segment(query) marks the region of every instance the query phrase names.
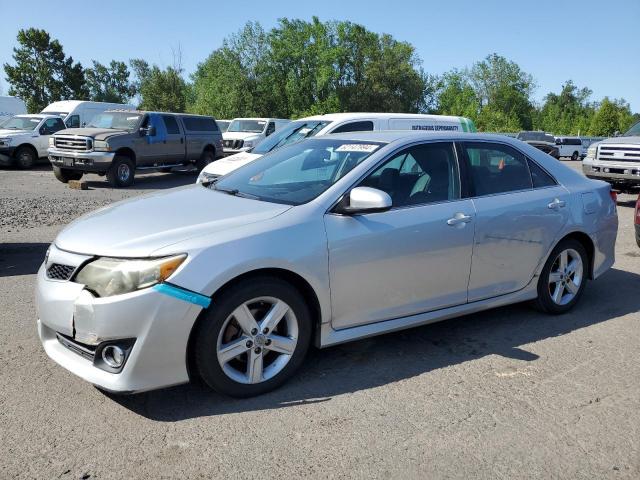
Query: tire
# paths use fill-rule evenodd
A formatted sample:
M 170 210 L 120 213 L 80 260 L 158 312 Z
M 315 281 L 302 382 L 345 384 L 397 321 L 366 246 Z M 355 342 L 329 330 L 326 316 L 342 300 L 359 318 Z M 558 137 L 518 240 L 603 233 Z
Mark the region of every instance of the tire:
M 205 150 L 200 157 L 196 162 L 196 167 L 198 171 L 199 172 L 207 166 L 207 165 L 215 160 L 214 152 L 210 150 Z
M 536 300 L 537 308 L 549 314 L 563 314 L 569 311 L 576 305 L 583 293 L 588 279 L 589 259 L 585 249 L 581 243 L 573 239 L 565 239 L 556 246 L 550 255 L 543 269 L 538 282 L 538 296 Z M 567 266 L 562 269 L 562 262 Z M 570 267 L 573 262 L 574 268 Z M 557 282 L 552 281 L 557 278 Z
M 302 364 L 310 343 L 312 328 L 310 313 L 300 293 L 290 284 L 274 277 L 259 277 L 243 281 L 228 289 L 204 315 L 197 329 L 194 344 L 195 363 L 200 376 L 209 387 L 222 394 L 242 398 L 263 394 L 280 386 L 289 379 Z M 262 331 L 268 324 L 267 312 L 279 311 L 273 330 Z
M 133 184 L 135 173 L 135 167 L 132 161 L 128 157 L 116 155 L 111 165 L 106 174 L 108 182 L 115 188 L 127 187 Z
M 83 172 L 79 172 L 61 168 L 56 166 L 52 166 L 53 172 L 56 179 L 63 183 L 68 183 L 69 180 L 79 180 L 83 177 Z
M 168 173 L 172 172 L 173 168 L 171 167 L 164 167 L 159 169 L 159 172 L 164 173 Z
M 38 160 L 37 154 L 33 148 L 28 146 L 21 146 L 16 150 L 15 155 L 15 162 L 18 167 L 22 169 L 29 169 L 33 167 Z
M 573 161 L 577 161 L 579 158 L 580 157 L 578 152 L 576 151 L 574 151 L 571 157 L 572 162 Z

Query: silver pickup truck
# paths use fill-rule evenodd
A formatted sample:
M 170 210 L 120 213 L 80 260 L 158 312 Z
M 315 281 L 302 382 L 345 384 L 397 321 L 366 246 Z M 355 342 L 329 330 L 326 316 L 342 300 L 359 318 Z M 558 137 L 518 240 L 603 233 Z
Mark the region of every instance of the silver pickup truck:
M 133 183 L 136 171 L 152 170 L 169 171 L 174 167 L 193 164 L 200 170 L 223 154 L 222 135 L 214 118 L 196 115 L 137 111 L 113 110 L 97 115 L 85 128 L 65 129 L 49 139 L 48 157 L 53 167 L 54 176 L 62 182 L 80 179 L 84 173 L 95 173 L 106 176 L 110 184 L 115 187 L 126 187 Z
M 583 160 L 583 172 L 587 177 L 607 181 L 616 189 L 623 191 L 633 191 L 640 188 L 640 121 L 634 125 L 622 136 L 606 139 L 589 146 L 586 156 Z

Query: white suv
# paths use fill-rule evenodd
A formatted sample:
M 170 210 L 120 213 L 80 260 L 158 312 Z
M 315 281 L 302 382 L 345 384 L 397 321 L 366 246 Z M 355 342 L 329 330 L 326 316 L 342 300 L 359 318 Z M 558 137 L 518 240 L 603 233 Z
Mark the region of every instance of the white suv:
M 39 159 L 47 157 L 47 150 L 49 146 L 49 137 L 55 133 L 66 128 L 62 119 L 59 115 L 25 114 L 14 116 L 5 122 L 0 129 L 0 165 L 7 166 L 14 165 L 26 169 L 35 165 Z
M 231 121 L 227 129 L 223 134 L 223 146 L 225 155 L 231 155 L 246 151 L 256 146 L 264 139 L 291 121 L 286 119 L 266 118 L 236 118 Z

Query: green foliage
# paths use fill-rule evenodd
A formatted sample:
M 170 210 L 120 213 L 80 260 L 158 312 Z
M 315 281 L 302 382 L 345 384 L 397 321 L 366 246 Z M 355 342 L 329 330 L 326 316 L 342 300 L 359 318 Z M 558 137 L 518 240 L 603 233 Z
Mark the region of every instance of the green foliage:
M 468 74 L 454 69 L 441 77 L 438 84 L 437 105 L 437 110 L 440 114 L 463 116 L 470 118 L 476 123 L 478 120 L 478 115 L 481 109 L 480 100 L 477 95 L 468 78 Z
M 562 87 L 560 94 L 550 93 L 545 97 L 544 103 L 539 111 L 534 123 L 537 129 L 555 133 L 557 135 L 569 135 L 588 134 L 592 117 L 594 113 L 594 106 L 587 101 L 593 92 L 587 88 L 583 88 L 579 89 L 570 79 Z
M 14 65 L 4 64 L 6 79 L 10 85 L 9 94 L 17 96 L 24 99 L 29 112 L 39 112 L 51 102 L 64 99 L 86 99 L 88 95 L 82 65 L 74 62 L 72 57 L 66 57 L 61 44 L 50 36 L 46 31 L 33 28 L 20 30 L 17 37 L 19 47 L 14 47 L 13 52 Z
M 93 67 L 85 70 L 87 86 L 91 100 L 101 102 L 122 103 L 126 103 L 136 94 L 136 90 L 133 84 L 129 81 L 130 73 L 127 65 L 123 62 L 112 60 L 108 66 L 103 65 L 99 62 L 93 61 Z
M 623 133 L 631 127 L 634 118 L 630 111 L 629 106 L 624 100 L 611 100 L 606 96 L 595 112 L 591 121 L 590 130 L 590 134 L 594 136 L 610 136 L 616 133 Z
M 132 59 L 130 64 L 136 78 L 133 84 L 135 89 L 138 91 L 142 99 L 139 108 L 143 110 L 170 112 L 185 112 L 189 89 L 182 75 L 182 70 L 178 67 L 169 67 L 162 69 L 155 65 L 150 66 L 145 60 L 139 59 Z

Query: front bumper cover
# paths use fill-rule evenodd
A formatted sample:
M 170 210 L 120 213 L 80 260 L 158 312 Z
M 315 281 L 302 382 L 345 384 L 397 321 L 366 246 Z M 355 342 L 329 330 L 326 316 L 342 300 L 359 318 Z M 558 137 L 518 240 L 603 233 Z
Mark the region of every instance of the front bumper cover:
M 77 152 L 60 150 L 53 148 L 48 148 L 48 157 L 51 164 L 58 167 L 77 171 L 106 172 L 111 165 L 115 156 L 115 152 L 98 152 L 94 151 L 86 152 Z

